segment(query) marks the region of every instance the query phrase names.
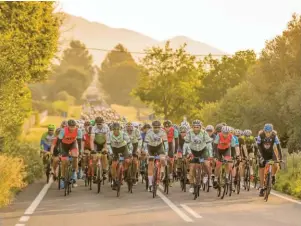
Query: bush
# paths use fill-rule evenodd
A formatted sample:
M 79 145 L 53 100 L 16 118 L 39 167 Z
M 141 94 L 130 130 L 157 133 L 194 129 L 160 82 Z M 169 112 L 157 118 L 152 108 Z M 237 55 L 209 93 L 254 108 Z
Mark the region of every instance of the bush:
M 54 108 L 55 110 L 56 111 L 60 113 L 64 112 L 68 112 L 69 106 L 69 104 L 67 102 L 63 101 L 56 101 L 52 103 L 53 110 Z
M 64 91 L 59 92 L 56 96 L 56 99 L 59 100 L 67 102 L 70 105 L 74 105 L 76 101 L 76 98 L 68 94 L 68 92 Z
M 0 207 L 1 207 L 9 203 L 13 197 L 14 193 L 15 190 L 19 190 L 20 189 L 26 185 L 23 180 L 26 175 L 24 166 L 22 158 L 13 157 L 6 155 L 0 155 L 0 167 L 1 171 L 0 178 Z
M 55 110 L 50 102 L 49 102 L 33 100 L 32 103 L 33 110 L 40 112 L 42 112 L 46 110 L 48 110 L 48 114 L 53 115 L 58 115 L 59 113 L 56 109 Z
M 42 160 L 40 156 L 40 151 L 38 147 L 24 143 L 25 144 L 15 144 L 11 146 L 9 150 L 7 150 L 8 154 L 12 156 L 13 157 L 17 157 L 23 160 L 24 165 L 25 169 L 26 175 L 24 178 L 24 182 L 29 184 L 30 183 L 34 182 L 35 179 L 38 179 L 42 177 L 44 172 Z

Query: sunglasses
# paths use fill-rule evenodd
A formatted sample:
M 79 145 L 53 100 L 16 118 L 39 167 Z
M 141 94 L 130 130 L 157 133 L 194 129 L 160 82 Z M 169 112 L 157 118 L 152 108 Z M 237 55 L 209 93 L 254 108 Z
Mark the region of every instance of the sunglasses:
M 192 127 L 195 129 L 200 129 L 202 127 L 196 126 Z
M 97 125 L 102 125 L 102 123 L 97 123 Z

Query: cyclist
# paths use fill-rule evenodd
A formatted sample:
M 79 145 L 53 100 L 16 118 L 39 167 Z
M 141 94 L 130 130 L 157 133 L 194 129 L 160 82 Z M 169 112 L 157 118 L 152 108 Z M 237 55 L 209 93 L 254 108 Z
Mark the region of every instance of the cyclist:
M 190 129 L 190 125 L 189 122 L 188 122 L 186 117 L 183 117 L 183 120 L 180 124 L 180 126 L 184 126 L 189 130 Z
M 214 132 L 215 132 L 215 130 L 213 125 L 207 125 L 205 129 L 209 136 L 212 140 L 211 144 L 212 146 L 212 153 L 213 152 L 213 143 L 215 139 L 216 135 Z M 212 159 L 210 165 L 210 169 L 209 169 L 212 174 L 211 176 L 214 177 L 215 161 L 216 160 Z M 212 154 L 212 156 L 215 156 L 215 153 L 213 153 Z M 211 180 L 210 185 L 211 186 L 213 185 L 211 185 L 212 183 L 211 179 L 210 182 Z
M 57 142 L 59 133 L 60 133 L 61 128 L 57 128 L 55 132 L 55 136 L 52 143 L 50 151 L 53 157 L 52 158 L 53 177 L 54 181 L 57 179 L 57 169 L 59 161 L 60 149 Z
M 107 138 L 109 134 L 110 130 L 108 126 L 104 123 L 104 119 L 99 116 L 95 118 L 95 123 L 96 125 L 92 127 L 90 139 L 91 152 L 92 160 L 93 158 L 94 177 L 93 179 L 94 183 L 97 183 L 96 178 L 96 172 L 97 172 L 96 168 L 96 164 L 98 160 L 97 153 L 102 153 L 101 157 L 100 157 L 102 165 L 103 175 L 102 174 L 104 181 L 106 178 L 108 164 L 107 151 Z
M 83 136 L 84 146 L 84 153 L 82 164 L 82 170 L 84 173 L 84 170 L 88 163 L 88 159 L 91 153 L 91 138 L 92 128 L 91 121 L 88 120 L 84 122 L 84 132 Z M 87 176 L 86 174 L 85 176 Z
M 152 126 L 153 128 L 148 131 L 146 135 L 144 145 L 144 149 L 150 156 L 149 155 L 148 173 L 149 187 L 149 191 L 152 191 L 153 172 L 154 170 L 154 156 L 159 155 L 160 157 L 160 163 L 161 167 L 160 168 L 161 178 L 165 178 L 164 171 L 165 165 L 166 153 L 168 150 L 168 145 L 167 136 L 165 132 L 161 127 L 161 122 L 156 120 L 152 122 Z
M 77 128 L 75 120 L 71 119 L 67 122 L 68 126 L 61 129 L 58 138 L 58 146 L 61 145 L 62 163 L 62 180 L 65 175 L 65 170 L 67 169 L 68 163 L 68 158 L 70 154 L 72 157 L 72 165 L 73 173 L 72 178 L 74 181 L 74 187 L 77 187 L 76 180 L 76 174 L 78 170 L 78 159 L 79 153 L 82 153 L 83 144 L 82 143 L 82 131 Z
M 122 154 L 125 160 L 124 164 L 124 168 L 125 170 L 124 174 L 126 177 L 126 172 L 128 168 L 129 162 L 129 153 L 131 153 L 133 149 L 130 138 L 128 136 L 124 131 L 123 132 L 119 123 L 116 122 L 112 124 L 112 127 L 113 131 L 108 134 L 107 141 L 110 153 L 113 153 L 113 158 L 111 170 L 111 174 L 113 179 L 112 184 L 112 189 L 116 191 L 116 180 L 117 176 L 116 172 L 117 168 L 117 164 L 119 159 L 119 154 Z
M 181 159 L 180 161 L 179 157 L 185 156 L 189 153 L 190 153 L 189 147 L 188 145 L 184 145 L 185 143 L 185 137 L 187 133 L 188 129 L 187 130 L 186 126 L 180 126 L 179 131 L 180 131 L 179 140 L 179 146 L 177 151 L 177 155 L 178 157 L 176 161 L 176 164 L 177 172 L 179 172 L 178 175 L 178 177 L 180 172 L 181 174 Z
M 50 149 L 51 149 L 52 142 L 55 136 L 54 134 L 55 126 L 53 124 L 49 124 L 51 125 L 48 125 L 48 129 L 47 132 L 43 133 L 41 138 L 40 143 L 41 153 L 43 157 L 43 163 L 46 168 L 47 161 L 51 161 L 49 160 L 47 160 L 47 155 L 51 154 L 50 153 Z
M 246 150 L 245 152 L 246 156 L 244 156 L 250 160 L 250 166 L 251 164 L 250 171 L 250 176 L 252 181 L 253 179 L 253 175 L 254 171 L 253 170 L 254 160 L 257 155 L 258 150 L 256 141 L 254 136 L 252 136 L 252 131 L 250 130 L 246 130 L 243 132 L 243 136 L 239 137 L 244 141 L 241 141 L 245 144 Z
M 231 133 L 230 132 L 231 128 L 228 126 L 223 126 L 220 133 L 218 133 L 215 139 L 213 146 L 215 155 L 216 155 L 217 163 L 216 161 L 215 175 L 213 187 L 217 189 L 217 184 L 218 177 L 220 173 L 220 169 L 222 164 L 221 161 L 222 157 L 227 160 L 231 160 L 231 154 L 233 147 L 235 151 L 237 156 L 239 156 L 239 147 L 238 147 L 235 139 Z M 229 173 L 232 168 L 232 163 L 227 163 L 226 166 L 226 177 L 228 177 Z
M 175 140 L 176 138 L 178 142 L 178 131 L 172 126 L 172 122 L 169 120 L 165 120 L 163 124 L 164 125 L 164 129 L 167 135 L 168 143 L 168 155 L 170 162 L 169 160 L 170 166 L 170 175 L 169 175 L 171 182 L 173 178 L 173 173 L 174 155 L 174 147 L 179 145 L 175 145 Z M 172 183 L 170 183 L 170 186 L 172 186 Z
M 264 194 L 264 169 L 267 162 L 271 160 L 282 160 L 282 152 L 279 139 L 277 135 L 276 131 L 273 130 L 273 125 L 271 124 L 265 124 L 263 130 L 259 132 L 259 134 L 257 140 L 258 148 L 259 164 L 260 170 L 259 168 L 260 185 L 261 189 L 260 190 L 259 196 L 263 196 Z M 272 184 L 275 184 L 275 177 L 279 167 L 278 163 L 273 165 L 272 174 Z
M 206 131 L 202 129 L 202 124 L 200 120 L 194 120 L 192 123 L 192 130 L 188 131 L 185 137 L 185 143 L 189 144 L 189 149 L 187 150 L 190 150 L 193 157 L 192 161 L 191 161 L 189 174 L 190 188 L 188 192 L 193 193 L 194 190 L 193 186 L 194 180 L 195 177 L 193 168 L 195 167 L 195 164 L 199 162 L 199 159 L 204 159 L 205 161 L 205 168 L 207 175 L 211 178 L 211 173 L 209 169 L 210 167 L 208 159 L 210 157 L 212 157 L 212 143 L 211 145 L 212 140 L 211 139 Z M 204 181 L 205 184 L 208 181 Z M 211 184 L 211 179 L 210 181 Z
M 138 171 L 138 149 L 140 152 L 142 145 L 142 140 L 140 131 L 135 126 L 134 128 L 133 123 L 129 122 L 126 125 L 125 131 L 129 137 L 133 146 L 133 150 L 132 152 L 133 158 L 133 162 L 135 165 L 134 175 L 136 175 Z M 137 179 L 134 185 L 136 185 L 138 180 L 139 179 Z

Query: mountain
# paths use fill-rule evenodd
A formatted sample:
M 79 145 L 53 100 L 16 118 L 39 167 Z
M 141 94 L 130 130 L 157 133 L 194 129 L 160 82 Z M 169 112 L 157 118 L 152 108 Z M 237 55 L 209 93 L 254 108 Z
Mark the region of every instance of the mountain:
M 67 48 L 71 40 L 74 39 L 82 41 L 88 48 L 93 48 L 107 50 L 113 49 L 118 43 L 123 44 L 130 52 L 143 52 L 143 50 L 152 46 L 164 46 L 166 41 L 159 41 L 134 31 L 120 28 L 112 28 L 100 23 L 95 22 L 91 22 L 83 18 L 65 14 L 65 18 L 64 23 L 61 29 L 61 49 Z M 186 50 L 192 54 L 204 54 L 206 55 L 210 53 L 215 54 L 225 54 L 225 53 L 204 43 L 199 42 L 183 36 L 178 36 L 170 39 L 172 48 L 177 48 L 184 43 L 187 43 Z M 107 53 L 106 51 L 97 50 L 93 49 L 89 49 L 90 53 L 93 55 L 95 64 L 99 65 L 104 59 Z M 136 60 L 144 55 L 139 54 L 132 54 Z

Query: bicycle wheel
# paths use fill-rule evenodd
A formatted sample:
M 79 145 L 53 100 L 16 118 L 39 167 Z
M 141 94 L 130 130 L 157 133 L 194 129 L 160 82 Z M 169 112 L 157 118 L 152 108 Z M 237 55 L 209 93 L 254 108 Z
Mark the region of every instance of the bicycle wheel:
M 266 176 L 266 182 L 264 199 L 267 203 L 268 199 L 272 186 L 272 177 L 270 172 L 268 172 Z
M 255 166 L 254 175 L 254 188 L 257 189 L 257 185 L 259 181 L 258 169 L 258 165 Z
M 68 194 L 70 194 L 72 190 L 73 183 L 72 172 L 73 172 L 72 169 L 71 164 L 70 162 L 69 169 L 69 174 L 68 172 L 69 177 L 68 190 Z
M 49 157 L 47 157 L 46 173 L 46 183 L 48 184 L 50 179 L 50 175 L 51 169 Z
M 131 161 L 131 165 L 130 163 L 128 170 L 127 171 L 127 178 L 128 192 L 132 193 L 133 181 L 132 176 L 133 178 L 133 161 Z
M 169 177 L 169 172 L 167 164 L 165 167 L 165 171 L 164 186 L 164 191 L 167 195 L 169 192 L 169 182 L 170 178 Z
M 236 174 L 236 193 L 239 194 L 240 193 L 241 183 L 240 185 L 241 180 L 240 173 L 239 169 L 237 167 Z
M 101 182 L 102 169 L 101 171 L 101 166 L 100 164 L 97 168 L 97 193 L 100 193 L 102 181 Z
M 153 198 L 157 197 L 156 196 L 157 188 L 158 172 L 158 169 L 155 163 L 154 166 L 154 171 L 152 185 Z
M 146 192 L 147 191 L 148 191 L 149 186 L 148 173 L 148 167 L 146 164 L 146 170 L 144 175 L 145 179 Z
M 227 188 L 226 181 L 227 183 L 226 177 L 226 173 L 224 168 L 223 167 L 221 175 L 221 179 L 220 183 L 221 181 L 220 187 L 221 185 L 221 199 L 223 199 L 226 193 Z
M 117 190 L 116 188 L 117 192 L 117 197 L 121 196 L 120 195 L 120 192 L 122 180 L 123 168 L 122 163 L 119 163 L 118 168 L 118 173 L 117 186 Z
M 69 172 L 69 165 L 65 172 L 64 188 L 64 195 L 67 196 L 65 195 L 69 194 L 69 187 L 70 183 Z
M 230 172 L 228 177 L 228 181 L 227 185 L 228 189 L 227 188 L 229 196 L 231 196 L 232 195 L 233 187 L 232 188 L 233 182 L 232 173 Z
M 182 191 L 186 192 L 187 177 L 187 165 L 185 161 L 183 161 L 182 176 L 183 174 L 183 190 Z
M 244 180 L 245 186 L 245 188 L 248 192 L 250 189 L 250 168 L 248 167 L 246 168 L 245 177 L 245 182 Z
M 58 190 L 62 189 L 61 188 L 61 164 L 59 161 L 58 168 Z

